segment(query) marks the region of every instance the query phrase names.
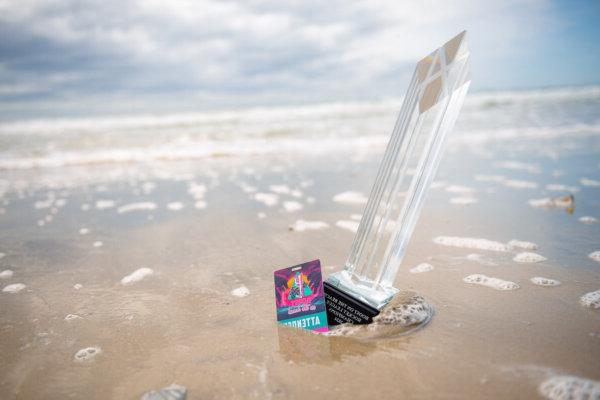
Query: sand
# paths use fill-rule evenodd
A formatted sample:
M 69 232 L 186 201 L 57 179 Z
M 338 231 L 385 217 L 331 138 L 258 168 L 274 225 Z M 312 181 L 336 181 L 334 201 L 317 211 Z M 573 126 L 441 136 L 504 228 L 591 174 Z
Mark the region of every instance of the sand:
M 572 159 L 548 161 L 529 152 L 512 164 L 503 152 L 490 159 L 459 150 L 447 154 L 440 168 L 439 182 L 450 182 L 451 191 L 431 190 L 395 283 L 398 288 L 412 291 L 416 300 L 385 315 L 377 329 L 331 336 L 316 335 L 276 325 L 272 271 L 320 257 L 326 276 L 344 265 L 377 169 L 381 150 L 353 162 L 350 154 L 231 158 L 123 166 L 95 165 L 48 170 L 0 171 L 0 177 L 11 184 L 2 197 L 5 212 L 0 218 L 1 270 L 13 270 L 2 279 L 2 287 L 21 283 L 27 287 L 17 293 L 0 292 L 0 391 L 2 399 L 134 399 L 175 382 L 187 388 L 188 398 L 233 399 L 377 398 L 430 399 L 530 399 L 553 394 L 566 377 L 600 381 L 600 310 L 596 307 L 600 285 L 600 268 L 593 254 L 599 249 L 600 225 L 579 223 L 580 216 L 598 216 L 597 187 L 578 183 L 581 176 L 598 179 L 593 169 L 578 171 Z M 573 215 L 562 210 L 530 207 L 527 199 L 549 197 L 544 185 L 556 182 L 551 171 L 562 169 L 561 185 L 580 186 Z M 474 169 L 478 174 L 539 183 L 537 188 L 509 188 L 495 179 L 474 179 Z M 548 258 L 543 263 L 520 263 L 512 260 L 524 251 Z M 448 204 L 453 197 L 477 197 L 478 203 L 465 207 Z M 428 272 L 411 273 L 411 269 L 425 263 L 436 267 Z M 297 202 L 304 207 L 286 211 L 284 202 Z M 40 228 L 36 223 L 49 214 L 54 219 Z M 52 203 L 46 208 L 35 209 L 37 201 Z M 57 199 L 66 199 L 64 207 L 56 207 Z M 512 162 L 518 148 L 509 147 Z M 119 207 L 129 207 L 131 211 L 119 214 Z

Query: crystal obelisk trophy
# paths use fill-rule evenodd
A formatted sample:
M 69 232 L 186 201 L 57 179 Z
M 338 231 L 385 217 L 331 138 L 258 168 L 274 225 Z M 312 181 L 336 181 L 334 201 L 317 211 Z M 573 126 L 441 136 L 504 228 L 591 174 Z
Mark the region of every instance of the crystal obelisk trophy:
M 451 131 L 459 113 L 470 84 L 469 67 L 469 52 L 466 39 L 464 31 L 418 62 L 390 140 L 385 153 L 344 269 L 329 276 L 325 284 L 329 324 L 352 323 L 360 324 L 369 323 L 399 290 L 394 287 L 394 281 L 424 202 L 426 192 L 435 175 L 441 158 L 446 136 Z

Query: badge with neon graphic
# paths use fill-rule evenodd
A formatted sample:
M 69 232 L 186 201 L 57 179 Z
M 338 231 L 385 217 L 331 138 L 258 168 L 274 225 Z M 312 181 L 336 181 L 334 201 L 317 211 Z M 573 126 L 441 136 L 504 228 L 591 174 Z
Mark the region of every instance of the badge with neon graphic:
M 274 271 L 275 292 L 277 313 L 277 321 L 282 324 L 293 327 L 320 332 L 328 332 L 328 326 L 320 260 L 314 260 L 303 264 Z

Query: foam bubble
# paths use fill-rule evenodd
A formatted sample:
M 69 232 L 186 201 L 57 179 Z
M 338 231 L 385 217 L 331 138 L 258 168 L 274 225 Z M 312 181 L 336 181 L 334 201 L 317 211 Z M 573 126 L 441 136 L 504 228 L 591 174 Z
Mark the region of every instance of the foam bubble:
M 475 181 L 484 182 L 496 182 L 500 183 L 505 181 L 507 178 L 501 175 L 482 175 L 478 174 L 474 176 Z
M 563 197 L 556 198 L 552 198 L 530 199 L 528 202 L 530 206 L 537 208 L 563 208 L 568 209 L 574 207 L 574 197 L 571 195 Z
M 579 188 L 575 186 L 571 186 L 560 184 L 547 184 L 545 187 L 546 190 L 551 191 L 558 191 L 569 192 L 574 193 L 579 192 Z
M 580 179 L 580 183 L 585 186 L 592 187 L 600 187 L 600 181 L 592 179 L 586 178 L 585 177 Z
M 252 193 L 257 192 L 258 189 L 256 187 L 243 182 L 239 184 L 241 185 L 240 186 L 245 193 Z
M 0 279 L 10 279 L 14 274 L 13 270 L 7 269 L 0 272 Z
M 54 200 L 53 198 L 49 198 L 51 199 L 36 201 L 34 204 L 34 208 L 37 209 L 41 209 L 50 208 L 53 204 Z
M 171 202 L 166 205 L 167 209 L 173 211 L 178 211 L 184 208 L 184 207 L 183 203 L 179 202 Z
M 532 242 L 522 241 L 514 239 L 510 241 L 507 244 L 509 248 L 518 248 L 528 250 L 536 250 L 540 247 L 538 245 Z
M 207 203 L 205 201 L 201 200 L 194 202 L 194 207 L 197 209 L 205 209 L 207 207 Z
M 84 286 L 78 283 L 76 284 L 72 287 L 76 290 L 78 290 L 82 288 Z
M 527 163 L 514 161 L 506 161 L 500 162 L 494 164 L 496 167 L 513 170 L 521 170 L 536 174 L 541 172 L 540 167 L 536 164 Z
M 286 185 L 280 184 L 282 185 L 270 185 L 269 188 L 272 192 L 279 194 L 290 194 L 291 191 L 289 187 Z
M 197 182 L 189 182 L 188 185 L 188 192 L 195 200 L 199 200 L 203 199 L 207 189 L 205 185 L 196 183 Z
M 580 222 L 584 224 L 595 224 L 599 222 L 595 217 L 589 216 L 583 216 L 579 218 L 579 222 Z
M 553 400 L 596 400 L 600 399 L 600 382 L 573 376 L 562 375 L 550 378 L 541 383 L 538 389 L 541 394 L 548 399 Z
M 283 204 L 284 209 L 288 212 L 294 212 L 303 209 L 303 205 L 301 203 L 294 201 L 284 201 Z
M 290 230 L 299 231 L 299 232 L 309 230 L 318 230 L 327 228 L 330 226 L 326 222 L 320 221 L 308 221 L 300 219 L 296 221 L 293 225 L 290 226 Z
M 249 289 L 245 286 L 243 286 L 243 285 L 239 287 L 234 289 L 230 292 L 231 294 L 232 295 L 236 297 L 245 297 L 249 295 L 250 293 Z
M 102 247 L 103 246 L 103 242 L 101 241 L 97 241 L 93 242 L 92 246 L 96 248 Z
M 381 310 L 380 314 L 373 318 L 373 323 L 366 325 L 361 325 L 343 324 L 334 327 L 324 334 L 328 336 L 347 336 L 362 339 L 367 339 L 390 338 L 408 333 L 425 325 L 431 318 L 433 314 L 433 308 L 422 296 L 409 292 L 400 292 Z
M 478 199 L 473 197 L 456 197 L 450 199 L 450 203 L 456 205 L 470 205 L 478 203 Z
M 480 274 L 472 274 L 462 279 L 466 283 L 475 284 L 492 288 L 496 290 L 506 291 L 511 290 L 515 290 L 519 288 L 519 285 L 513 282 L 504 280 L 501 279 Z
M 280 197 L 276 194 L 268 193 L 256 193 L 253 198 L 257 201 L 258 201 L 270 207 L 275 206 L 278 202 Z
M 117 209 L 118 214 L 126 213 L 134 211 L 147 211 L 154 210 L 158 207 L 155 203 L 151 202 L 135 202 L 137 203 L 132 203 L 122 206 Z
M 88 347 L 81 349 L 75 353 L 74 358 L 76 362 L 88 362 L 93 360 L 93 358 L 100 354 L 102 351 L 100 347 L 96 346 L 91 346 L 93 347 Z
M 418 265 L 417 266 L 410 269 L 409 272 L 414 274 L 418 273 L 422 273 L 431 271 L 434 269 L 433 265 L 426 263 L 422 263 Z
M 89 233 L 91 231 L 87 228 L 80 228 L 79 231 L 78 231 L 80 235 L 85 235 Z
M 154 271 L 153 270 L 149 268 L 144 267 L 138 269 L 129 275 L 126 276 L 121 279 L 121 284 L 123 285 L 127 285 L 135 283 L 140 281 L 146 278 L 154 275 Z
M 513 261 L 521 263 L 534 263 L 541 262 L 546 260 L 548 259 L 538 254 L 529 252 L 521 252 L 523 253 L 518 253 L 513 259 Z
M 485 239 L 481 238 L 459 237 L 445 236 L 439 236 L 433 239 L 434 243 L 442 245 L 463 248 L 467 248 L 493 251 L 504 252 L 508 251 L 508 247 L 503 243 L 495 241 Z
M 299 198 L 303 196 L 303 192 L 297 189 L 293 189 L 295 190 L 291 190 L 290 195 L 294 197 Z
M 347 191 L 335 195 L 333 198 L 333 201 L 341 203 L 364 204 L 366 204 L 368 199 L 362 193 L 353 191 Z
M 359 222 L 350 220 L 340 220 L 336 222 L 336 226 L 340 227 L 340 228 L 348 230 L 352 232 L 357 232 L 359 226 Z
M 430 189 L 436 189 L 445 187 L 447 184 L 447 182 L 443 181 L 435 181 L 430 184 Z
M 548 278 L 540 277 L 534 277 L 529 280 L 534 284 L 540 286 L 545 286 L 549 287 L 550 286 L 557 286 L 561 284 L 561 282 L 560 281 Z
M 84 319 L 78 315 L 74 314 L 69 314 L 65 316 L 64 320 L 68 322 L 78 319 Z
M 11 284 L 4 287 L 2 291 L 6 293 L 17 293 L 25 289 L 26 287 L 26 285 L 21 283 L 14 283 L 16 284 Z
M 451 185 L 447 187 L 446 186 L 446 191 L 452 193 L 471 193 L 475 191 L 475 189 L 471 187 L 458 185 Z
M 95 203 L 95 205 L 96 209 L 101 210 L 111 208 L 115 206 L 115 202 L 113 200 L 109 200 L 105 199 L 103 200 L 97 200 Z
M 588 255 L 588 257 L 595 261 L 600 262 L 600 251 L 594 251 Z
M 600 308 L 600 289 L 593 292 L 591 292 L 587 293 L 582 296 L 581 296 L 579 301 L 581 305 L 588 307 L 590 307 L 596 309 Z
M 507 180 L 501 183 L 504 184 L 502 185 L 513 188 L 526 189 L 534 189 L 538 187 L 537 183 L 528 181 L 518 180 Z

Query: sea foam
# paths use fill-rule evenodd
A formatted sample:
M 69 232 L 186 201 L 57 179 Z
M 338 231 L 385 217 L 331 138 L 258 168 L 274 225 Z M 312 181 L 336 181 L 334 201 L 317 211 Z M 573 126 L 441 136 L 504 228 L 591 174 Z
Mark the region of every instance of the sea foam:
M 272 192 L 279 194 L 290 194 L 291 191 L 289 187 L 286 185 L 280 184 L 282 185 L 270 185 L 269 188 Z
M 361 204 L 366 204 L 368 199 L 362 193 L 353 191 L 347 191 L 338 194 L 333 197 L 333 201 L 342 203 Z
M 12 294 L 17 293 L 25 289 L 26 287 L 26 285 L 21 283 L 14 283 L 16 284 L 11 284 L 4 287 L 2 291 L 6 293 L 10 293 Z
M 7 269 L 0 272 L 0 279 L 9 279 L 13 276 L 14 272 L 12 270 L 8 269 Z
M 438 236 L 433 239 L 434 243 L 446 246 L 475 249 L 486 250 L 501 252 L 505 252 L 509 250 L 507 245 L 503 243 L 495 241 L 485 239 L 481 238 L 459 237 L 445 236 Z
M 275 206 L 278 202 L 280 197 L 276 194 L 270 193 L 255 193 L 253 197 L 255 200 L 260 202 L 264 204 L 269 207 Z
M 528 181 L 518 180 L 507 180 L 502 182 L 503 185 L 508 187 L 522 189 L 534 189 L 538 187 L 537 183 Z
M 135 271 L 129 275 L 126 276 L 121 279 L 121 284 L 124 285 L 129 285 L 140 281 L 150 276 L 154 275 L 154 271 L 152 269 L 144 267 L 145 268 L 140 268 Z
M 434 266 L 430 264 L 426 263 L 422 263 L 418 265 L 417 266 L 410 269 L 409 272 L 414 274 L 418 273 L 422 273 L 432 271 L 434 268 Z
M 166 205 L 167 209 L 171 211 L 178 211 L 184 208 L 184 207 L 183 203 L 179 202 L 171 202 Z
M 594 224 L 598 223 L 598 219 L 594 218 L 596 217 L 588 216 L 583 216 L 579 218 L 579 222 L 583 223 L 584 224 Z
M 580 183 L 585 186 L 590 187 L 600 187 L 600 181 L 584 177 L 580 179 Z
M 91 346 L 93 347 L 88 347 L 81 349 L 75 353 L 74 358 L 76 362 L 87 362 L 92 361 L 93 358 L 99 355 L 102 351 L 100 347 L 98 346 Z
M 112 200 L 97 200 L 95 204 L 96 209 L 101 210 L 111 208 L 115 206 L 115 202 Z
M 519 285 L 513 282 L 504 280 L 498 278 L 490 277 L 480 274 L 474 274 L 463 278 L 463 281 L 467 283 L 480 285 L 503 291 L 515 290 L 519 288 Z
M 596 400 L 600 399 L 600 382 L 573 376 L 561 375 L 563 376 L 556 376 L 546 380 L 539 385 L 539 391 L 545 398 L 552 400 Z
M 568 209 L 574 206 L 574 197 L 571 195 L 563 197 L 555 198 L 548 198 L 532 199 L 528 200 L 528 204 L 533 207 L 538 208 L 563 208 Z
M 579 192 L 579 188 L 575 186 L 571 186 L 560 184 L 547 184 L 545 187 L 546 190 L 551 191 L 556 191 L 569 192 L 574 193 Z
M 471 187 L 459 185 L 451 185 L 446 187 L 446 191 L 452 193 L 461 193 L 465 194 L 467 193 L 471 193 L 475 191 L 475 189 Z
M 562 283 L 560 281 L 548 278 L 540 277 L 534 277 L 529 280 L 534 284 L 540 286 L 544 286 L 548 287 L 553 286 L 558 286 Z
M 300 219 L 290 226 L 290 230 L 302 232 L 302 231 L 313 230 L 318 230 L 327 228 L 330 226 L 326 222 L 320 221 L 308 221 Z
M 357 232 L 359 226 L 359 222 L 350 220 L 340 220 L 336 222 L 336 226 L 340 227 L 340 228 L 348 230 L 355 233 Z
M 581 305 L 588 307 L 594 308 L 595 309 L 600 308 L 600 289 L 595 291 L 587 293 L 582 296 L 581 296 L 579 301 Z
M 122 206 L 117 209 L 118 214 L 126 213 L 134 211 L 149 211 L 154 210 L 158 207 L 155 203 L 151 202 L 135 202 L 137 203 L 132 203 Z
M 589 254 L 588 257 L 595 261 L 600 262 L 600 249 L 599 251 L 595 251 Z
M 385 306 L 377 316 L 373 318 L 373 322 L 366 325 L 360 325 L 346 324 L 338 325 L 323 334 L 329 336 L 347 336 L 359 339 L 378 339 L 393 338 L 405 334 L 422 326 L 429 322 L 434 312 L 433 308 L 422 296 L 406 292 L 401 292 L 394 297 L 390 303 Z
M 456 205 L 470 205 L 478 203 L 478 199 L 473 197 L 456 197 L 450 199 L 450 203 Z
M 283 204 L 284 209 L 288 212 L 294 212 L 303 209 L 303 205 L 300 203 L 296 201 L 284 201 Z
M 234 289 L 230 292 L 231 294 L 232 295 L 236 297 L 245 297 L 249 295 L 250 293 L 249 289 L 245 286 L 243 286 L 243 285 L 239 287 Z
M 540 247 L 536 244 L 531 242 L 526 241 L 522 241 L 514 239 L 507 243 L 508 247 L 512 249 L 513 248 L 518 248 L 528 250 L 536 250 Z
M 536 263 L 541 262 L 546 260 L 548 259 L 538 254 L 529 252 L 521 252 L 523 253 L 518 253 L 513 259 L 513 261 L 521 263 Z

